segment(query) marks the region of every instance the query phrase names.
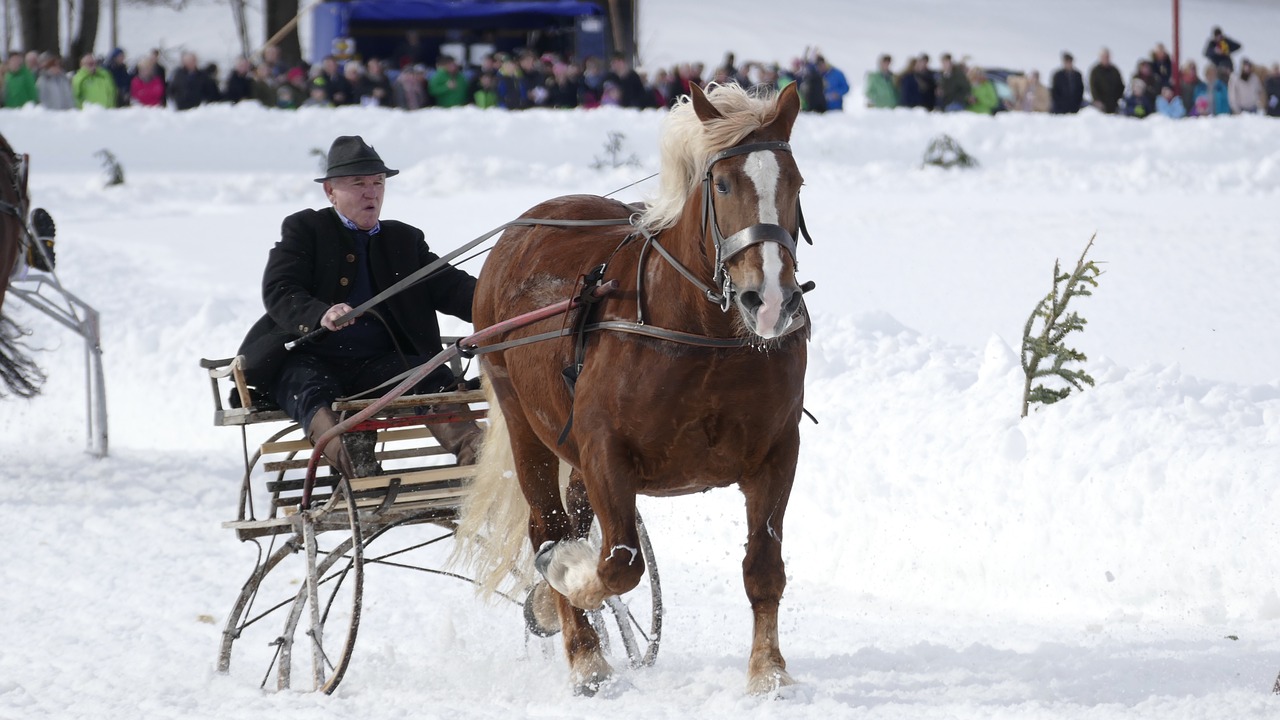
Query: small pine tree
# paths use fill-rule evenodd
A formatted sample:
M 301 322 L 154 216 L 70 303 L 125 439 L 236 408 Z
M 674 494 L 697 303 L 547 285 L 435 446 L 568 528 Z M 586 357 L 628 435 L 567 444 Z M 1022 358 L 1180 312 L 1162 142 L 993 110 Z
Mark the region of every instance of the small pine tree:
M 608 142 L 604 145 L 608 158 L 601 158 L 597 157 L 591 166 L 593 169 L 616 168 L 627 166 L 636 167 L 640 165 L 640 161 L 636 155 L 632 154 L 628 157 L 622 159 L 624 134 L 612 130 L 608 135 Z
M 327 162 L 327 155 L 324 150 L 317 147 L 310 148 L 309 154 L 314 157 L 318 158 L 319 168 L 321 176 L 327 175 L 327 171 L 328 167 Z
M 125 181 L 123 168 L 116 156 L 105 148 L 94 154 L 102 161 L 104 169 L 107 174 L 107 187 L 123 185 Z
M 948 135 L 942 134 L 932 140 L 925 152 L 922 165 L 932 165 L 945 168 L 957 167 L 964 168 L 973 168 L 979 165 L 977 159 L 967 153 L 964 149 L 955 139 Z
M 1083 330 L 1087 321 L 1073 311 L 1067 313 L 1067 305 L 1073 297 L 1091 295 L 1101 271 L 1094 261 L 1084 260 L 1096 237 L 1094 233 L 1071 274 L 1060 272 L 1059 262 L 1055 261 L 1053 286 L 1051 292 L 1038 303 L 1025 324 L 1022 345 L 1022 363 L 1025 379 L 1021 416 L 1026 417 L 1031 402 L 1052 404 L 1068 396 L 1072 389 L 1083 390 L 1083 384 L 1094 386 L 1094 379 L 1082 369 L 1067 367 L 1067 363 L 1082 363 L 1088 359 L 1084 354 L 1065 345 L 1064 341 L 1070 333 Z M 1056 377 L 1064 381 L 1068 386 L 1055 389 L 1034 382 L 1047 377 Z M 1033 330 L 1038 318 L 1041 324 L 1038 333 Z M 1048 361 L 1049 367 L 1042 367 Z

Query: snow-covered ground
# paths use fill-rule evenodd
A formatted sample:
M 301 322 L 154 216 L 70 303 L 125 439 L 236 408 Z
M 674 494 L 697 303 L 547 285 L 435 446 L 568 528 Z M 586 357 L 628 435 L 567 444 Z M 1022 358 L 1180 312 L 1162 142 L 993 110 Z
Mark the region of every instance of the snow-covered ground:
M 38 400 L 0 402 L 0 459 L 7 475 L 0 511 L 8 559 L 0 568 L 0 718 L 503 717 L 1262 718 L 1277 712 L 1270 688 L 1280 667 L 1279 504 L 1271 489 L 1280 473 L 1280 337 L 1274 322 L 1280 264 L 1273 211 L 1280 193 L 1280 123 L 1257 117 L 1141 122 L 1086 113 L 1078 117 L 937 115 L 862 111 L 800 118 L 793 140 L 814 247 L 801 247 L 801 276 L 817 282 L 807 404 L 821 424 L 804 426 L 800 471 L 788 516 L 782 643 L 800 690 L 781 702 L 743 696 L 750 616 L 739 578 L 744 525 L 736 490 L 642 503 L 663 574 L 668 632 L 656 668 L 621 672 L 630 685 L 610 698 L 572 698 L 557 642 L 525 644 L 517 611 L 479 604 L 461 582 L 404 583 L 372 573 L 366 618 L 350 673 L 334 697 L 258 691 L 259 669 L 222 676 L 212 670 L 222 621 L 255 556 L 219 524 L 234 515 L 240 468 L 239 433 L 211 426 L 210 394 L 197 359 L 228 356 L 262 310 L 257 280 L 286 213 L 323 204 L 312 153 L 340 134 L 362 133 L 401 174 L 390 182 L 384 215 L 423 226 L 435 250 L 448 251 L 554 194 L 611 192 L 655 171 L 661 112 L 269 111 L 247 106 L 173 111 L 0 112 L 0 133 L 32 158 L 31 195 L 58 220 L 61 280 L 102 312 L 112 454 L 102 461 L 84 455 L 82 361 L 78 340 L 15 302 L 5 308 L 31 329 L 50 382 Z M 785 22 L 763 3 L 752 5 L 772 33 L 729 28 L 714 48 L 683 39 L 711 10 L 682 9 L 683 22 L 650 20 L 652 52 L 678 58 L 705 46 L 708 60 L 778 34 L 774 47 L 837 46 L 813 15 L 855 28 L 848 57 L 966 46 L 1026 64 L 1033 45 L 1045 50 L 1045 67 L 1085 20 L 1045 14 L 1033 32 L 1002 23 L 1011 3 L 909 2 L 834 14 L 835 2 L 791 3 Z M 1102 286 L 1076 308 L 1090 323 L 1077 342 L 1098 385 L 1020 420 L 1019 343 L 1023 321 L 1048 288 L 1054 259 L 1072 264 L 1093 233 Z M 1250 47 L 1266 47 L 1261 28 L 1280 26 L 1280 10 L 1259 2 L 1183 2 L 1188 27 L 1218 23 Z M 947 132 L 983 163 L 970 172 L 921 169 L 924 146 Z M 1106 6 L 1125 35 L 1167 35 L 1160 1 Z M 592 170 L 614 130 L 641 166 Z M 125 165 L 126 185 L 107 189 L 95 152 L 106 147 Z M 653 188 L 652 180 L 618 194 L 634 200 Z

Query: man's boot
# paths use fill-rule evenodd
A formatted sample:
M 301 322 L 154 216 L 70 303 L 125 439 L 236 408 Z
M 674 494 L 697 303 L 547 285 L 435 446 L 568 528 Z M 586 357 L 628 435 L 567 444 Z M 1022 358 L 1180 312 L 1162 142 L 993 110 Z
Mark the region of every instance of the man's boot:
M 360 477 L 356 472 L 350 457 L 343 442 L 339 438 L 335 437 L 328 442 L 321 452 L 329 462 L 330 466 L 338 471 L 346 478 Z M 333 411 L 326 407 L 322 407 L 313 416 L 306 434 L 308 439 L 314 446 L 323 434 L 338 424 L 339 420 Z
M 56 232 L 56 227 L 54 221 L 47 211 L 42 208 L 37 208 L 31 212 L 31 228 L 35 237 L 35 244 L 28 248 L 26 261 L 29 266 L 39 271 L 50 272 L 54 269 L 55 259 L 54 247 Z
M 444 449 L 455 455 L 458 465 L 473 465 L 477 460 L 484 433 L 483 429 L 474 420 L 466 420 L 457 422 L 428 424 L 426 425 Z M 469 409 L 466 405 L 456 404 L 443 404 L 432 407 L 433 412 L 441 413 L 465 411 Z

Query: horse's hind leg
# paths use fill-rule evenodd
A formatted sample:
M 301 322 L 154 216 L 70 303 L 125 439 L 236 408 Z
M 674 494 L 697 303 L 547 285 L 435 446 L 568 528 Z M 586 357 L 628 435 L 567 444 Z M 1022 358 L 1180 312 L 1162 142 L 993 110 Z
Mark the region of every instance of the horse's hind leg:
M 786 670 L 786 663 L 779 648 L 778 629 L 778 609 L 786 582 L 784 565 L 781 554 L 782 525 L 794 472 L 794 461 L 791 471 L 760 478 L 755 483 L 745 482 L 741 486 L 746 499 L 748 538 L 743 565 L 744 586 L 753 611 L 753 636 L 748 668 L 748 691 L 752 694 L 766 694 L 794 682 Z
M 521 487 L 530 507 L 529 536 L 534 548 L 541 548 L 546 543 L 558 543 L 580 537 L 579 522 L 566 511 L 559 492 L 559 458 L 538 440 L 523 417 L 514 407 L 503 406 Z M 584 611 L 574 606 L 557 591 L 555 599 L 575 693 L 591 695 L 612 675 L 612 669 L 602 654 L 599 637 L 590 624 Z

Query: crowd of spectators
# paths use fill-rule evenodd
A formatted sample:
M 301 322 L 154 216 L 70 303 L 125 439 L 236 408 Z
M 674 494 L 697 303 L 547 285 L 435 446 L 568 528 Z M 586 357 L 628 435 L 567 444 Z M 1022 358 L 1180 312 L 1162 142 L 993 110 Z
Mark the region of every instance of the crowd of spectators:
M 70 109 L 92 104 L 108 108 L 132 106 L 170 107 L 181 112 L 204 104 L 254 101 L 271 108 L 354 105 L 392 107 L 408 110 L 468 105 L 503 109 L 600 107 L 651 108 L 667 107 L 694 84 L 736 82 L 745 86 L 767 85 L 779 88 L 798 82 L 804 108 L 815 113 L 841 109 L 849 87 L 845 77 L 817 51 L 807 49 L 787 67 L 759 62 L 737 63 L 732 53 L 706 77 L 703 63 L 686 63 L 649 73 L 634 67 L 619 53 L 607 60 L 590 55 L 580 63 L 556 54 L 522 50 L 487 54 L 475 65 L 465 66 L 449 54 L 438 54 L 431 68 L 407 54 L 391 58 L 345 59 L 330 56 L 315 64 L 283 62 L 279 47 L 267 46 L 256 60 L 240 57 L 224 77 L 214 64 L 201 64 L 194 53 L 182 52 L 178 67 L 170 72 L 157 49 L 130 65 L 124 51 L 116 48 L 103 61 L 91 54 L 80 57 L 78 69 L 71 73 L 63 58 L 53 53 L 12 52 L 6 61 L 0 87 L 6 108 L 34 103 L 50 109 Z
M 993 114 L 1004 111 L 1043 112 L 1071 115 L 1090 105 L 1104 113 L 1143 118 L 1158 114 L 1173 118 L 1250 113 L 1263 113 L 1280 118 L 1280 63 L 1273 63 L 1269 70 L 1242 57 L 1237 68 L 1234 57 L 1243 47 L 1215 26 L 1204 48 L 1203 76 L 1195 61 L 1184 62 L 1175 74 L 1172 58 L 1163 44 L 1157 44 L 1146 57 L 1139 58 L 1127 83 L 1105 47 L 1085 78 L 1069 52 L 1064 52 L 1047 88 L 1035 70 L 1024 73 L 982 68 L 952 61 L 950 54 L 942 54 L 940 69 L 931 69 L 927 55 L 910 58 L 899 74 L 894 74 L 890 55 L 880 56 L 878 68 L 868 73 L 865 90 L 869 108 L 920 107 L 927 110 L 964 111 Z

